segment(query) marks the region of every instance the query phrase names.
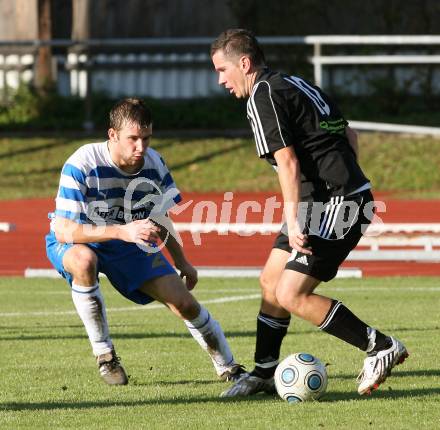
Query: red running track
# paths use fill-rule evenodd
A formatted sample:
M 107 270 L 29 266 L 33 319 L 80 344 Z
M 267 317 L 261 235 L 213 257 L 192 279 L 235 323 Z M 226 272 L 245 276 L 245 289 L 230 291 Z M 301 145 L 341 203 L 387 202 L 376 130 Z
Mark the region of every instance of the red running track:
M 45 254 L 44 237 L 50 227 L 46 214 L 54 209 L 54 199 L 32 199 L 26 200 L 2 201 L 2 210 L 0 214 L 0 222 L 8 222 L 16 225 L 16 231 L 6 233 L 0 232 L 0 275 L 23 275 L 25 268 L 51 268 Z M 219 222 L 223 218 L 231 222 L 237 222 L 236 213 L 243 213 L 248 206 L 246 222 L 281 222 L 281 199 L 279 194 L 267 193 L 215 193 L 205 194 L 183 193 L 184 201 L 188 206 L 179 214 L 172 216 L 175 222 L 206 221 L 207 211 L 206 207 L 210 206 L 212 222 Z M 185 232 L 182 236 L 185 251 L 192 264 L 199 266 L 232 267 L 262 267 L 270 250 L 275 236 L 256 234 L 246 237 L 235 234 L 221 235 L 214 233 L 200 235 L 201 245 L 195 244 L 195 237 Z M 380 194 L 375 194 L 376 201 L 383 201 L 386 205 L 386 211 L 378 214 L 384 222 L 395 223 L 400 222 L 427 223 L 440 222 L 440 200 L 396 200 Z M 427 276 L 440 275 L 440 265 L 431 263 L 391 262 L 346 262 L 343 267 L 356 267 L 362 269 L 364 276 L 387 276 L 391 275 L 408 276 L 412 275 Z M 203 220 L 197 217 L 197 209 L 205 207 Z M 229 211 L 233 217 L 228 217 Z

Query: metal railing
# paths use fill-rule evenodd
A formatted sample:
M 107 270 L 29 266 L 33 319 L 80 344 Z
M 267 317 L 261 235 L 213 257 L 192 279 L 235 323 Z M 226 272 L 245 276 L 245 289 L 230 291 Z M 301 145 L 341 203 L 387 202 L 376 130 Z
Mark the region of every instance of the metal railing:
M 0 85 L 5 99 L 8 86 L 18 86 L 21 81 L 30 82 L 33 77 L 33 62 L 37 49 L 42 46 L 50 46 L 57 49 L 56 59 L 58 74 L 58 88 L 62 95 L 75 94 L 88 99 L 92 91 L 104 91 L 116 97 L 135 93 L 140 96 L 149 96 L 161 98 L 187 98 L 213 95 L 223 93 L 222 88 L 217 85 L 217 80 L 209 56 L 209 46 L 213 39 L 208 37 L 185 37 L 183 38 L 98 39 L 78 40 L 62 39 L 52 40 L 0 41 Z M 372 36 L 344 35 L 346 36 L 286 36 L 260 37 L 259 42 L 265 46 L 282 46 L 305 45 L 313 47 L 313 51 L 309 61 L 313 68 L 315 84 L 324 86 L 323 74 L 325 66 L 370 65 L 381 65 L 440 64 L 440 36 L 425 35 L 399 36 L 376 35 Z M 323 49 L 327 46 L 339 46 L 344 47 L 353 45 L 390 46 L 398 47 L 409 46 L 418 51 L 427 50 L 435 46 L 439 46 L 439 53 L 426 54 L 360 55 L 323 55 Z M 410 126 L 409 132 L 439 135 L 440 131 L 432 127 L 420 129 Z M 376 129 L 374 124 L 359 123 L 359 128 Z M 27 48 L 29 52 L 21 54 L 6 55 L 5 50 L 22 52 Z M 90 117 L 85 123 L 90 124 Z M 64 48 L 65 54 L 60 53 Z M 440 68 L 436 72 L 440 75 Z M 440 82 L 440 78 L 433 81 Z
M 357 248 L 349 254 L 346 261 L 409 261 L 440 262 L 440 223 L 381 223 L 379 224 L 371 224 L 367 229 L 365 235 L 361 239 Z M 280 231 L 281 223 L 200 223 L 196 222 L 186 223 L 176 222 L 174 226 L 178 232 L 188 232 L 195 235 L 214 233 L 224 235 L 231 233 L 247 237 L 256 234 L 266 235 L 275 234 Z
M 394 35 L 396 36 L 383 35 L 361 36 L 352 35 L 348 36 L 305 36 L 304 43 L 314 45 L 314 54 L 311 60 L 314 66 L 314 79 L 316 85 L 322 86 L 322 73 L 323 65 L 364 64 L 440 64 L 440 55 L 377 55 L 355 56 L 326 56 L 322 55 L 322 46 L 327 45 L 381 45 L 388 46 L 392 45 L 396 46 L 409 45 L 415 46 L 419 49 L 424 46 L 440 45 L 440 36 L 432 35 Z
M 371 45 L 394 46 L 416 46 L 417 48 L 440 45 L 440 36 L 434 35 L 397 35 L 393 36 L 383 35 L 362 36 L 358 35 L 349 35 L 335 36 L 329 35 L 327 36 L 264 36 L 258 38 L 262 45 L 313 45 L 313 54 L 310 60 L 314 68 L 314 80 L 316 85 L 322 86 L 323 66 L 328 65 L 392 64 L 440 64 L 440 55 L 433 54 L 421 55 L 402 54 L 390 55 L 322 55 L 323 46 L 338 45 Z M 10 48 L 25 47 L 37 49 L 42 46 L 49 46 L 59 48 L 74 48 L 86 51 L 91 48 L 132 48 L 148 50 L 154 48 L 168 49 L 172 48 L 206 48 L 206 54 L 213 38 L 205 37 L 183 37 L 181 38 L 132 38 L 122 39 L 118 38 L 77 40 L 65 39 L 49 40 L 0 41 L 0 48 Z M 0 65 L 0 70 L 5 66 Z

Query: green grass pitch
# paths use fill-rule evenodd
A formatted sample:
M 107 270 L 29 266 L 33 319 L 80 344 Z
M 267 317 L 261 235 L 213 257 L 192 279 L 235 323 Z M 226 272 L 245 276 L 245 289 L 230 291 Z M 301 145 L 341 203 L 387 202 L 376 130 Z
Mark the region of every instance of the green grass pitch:
M 351 309 L 367 322 L 403 340 L 411 355 L 370 398 L 357 395 L 355 380 L 363 361 L 363 353 L 294 318 L 283 346 L 282 356 L 295 352 L 311 352 L 328 364 L 329 384 L 325 397 L 319 402 L 290 405 L 275 397 L 260 395 L 237 401 L 219 399 L 219 394 L 228 385 L 217 380 L 208 357 L 191 338 L 182 323 L 163 307 L 155 304 L 144 307 L 137 306 L 121 297 L 103 279 L 102 286 L 107 305 L 112 338 L 130 378 L 130 385 L 122 387 L 108 387 L 100 380 L 83 327 L 74 311 L 68 288 L 62 280 L 7 278 L 0 278 L 0 429 L 68 429 L 283 429 L 292 428 L 315 429 L 437 429 L 440 421 L 440 355 L 439 332 L 440 278 L 389 278 L 354 280 L 336 280 L 318 289 L 321 293 L 343 300 Z M 194 292 L 222 325 L 237 359 L 251 369 L 254 346 L 255 318 L 259 304 L 257 279 L 202 279 Z
M 277 175 L 255 155 L 255 143 L 250 139 L 224 139 L 220 138 L 202 139 L 157 138 L 153 136 L 151 146 L 160 152 L 170 169 L 179 189 L 192 192 L 257 191 L 272 191 L 279 190 Z M 374 191 L 395 191 L 402 198 L 440 198 L 440 140 L 433 137 L 423 137 L 417 138 L 399 135 L 372 133 L 362 133 L 359 138 L 360 156 L 360 163 L 366 175 L 372 183 Z M 92 142 L 101 142 L 105 140 L 105 134 L 86 139 L 73 139 L 61 134 L 58 138 L 33 137 L 29 138 L 0 138 L 0 199 L 54 197 L 57 191 L 61 169 L 67 158 L 80 146 Z

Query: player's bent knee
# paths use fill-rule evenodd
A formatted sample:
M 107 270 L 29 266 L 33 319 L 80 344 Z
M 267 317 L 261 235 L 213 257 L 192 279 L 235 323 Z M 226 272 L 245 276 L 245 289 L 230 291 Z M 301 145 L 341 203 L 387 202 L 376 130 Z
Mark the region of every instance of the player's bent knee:
M 263 291 L 267 288 L 268 282 L 268 280 L 264 274 L 260 274 L 259 279 L 259 284 L 262 291 Z
M 262 290 L 262 294 L 267 293 L 274 293 L 277 286 L 277 282 L 273 280 L 274 279 L 262 273 L 259 278 L 259 282 L 261 290 Z
M 200 306 L 194 297 L 190 294 L 189 292 L 187 296 L 181 297 L 173 303 L 169 303 L 170 308 L 175 314 L 184 319 L 188 319 L 190 320 L 195 318 L 199 315 L 200 311 Z
M 64 265 L 68 271 L 74 275 L 77 274 L 88 274 L 95 275 L 97 268 L 97 256 L 91 249 L 84 245 L 74 245 L 65 255 L 63 261 Z
M 269 290 L 262 290 L 261 294 L 262 298 L 262 300 L 266 303 L 271 304 L 276 306 L 279 305 L 275 291 Z
M 276 291 L 276 298 L 278 302 L 283 308 L 292 313 L 296 315 L 301 315 L 301 312 L 303 301 L 305 298 L 298 294 L 293 290 L 288 288 L 284 288 L 281 286 L 279 286 Z
M 194 315 L 198 315 L 199 311 L 200 311 L 200 307 L 195 299 L 190 295 L 186 298 L 181 300 L 176 307 L 181 315 L 185 317 L 186 318 L 191 317 Z

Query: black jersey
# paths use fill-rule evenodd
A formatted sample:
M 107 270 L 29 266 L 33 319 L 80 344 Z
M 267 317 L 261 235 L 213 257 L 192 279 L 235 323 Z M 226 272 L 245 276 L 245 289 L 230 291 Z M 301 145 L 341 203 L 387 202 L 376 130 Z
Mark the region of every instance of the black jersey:
M 264 69 L 257 77 L 250 97 L 247 103 L 247 114 L 252 128 L 259 157 L 264 158 L 276 168 L 274 153 L 283 147 L 292 146 L 298 159 L 301 172 L 301 198 L 323 196 L 346 195 L 366 184 L 368 180 L 363 173 L 356 160 L 356 156 L 345 134 L 346 121 L 337 107 L 321 89 L 298 77 L 290 76 Z

